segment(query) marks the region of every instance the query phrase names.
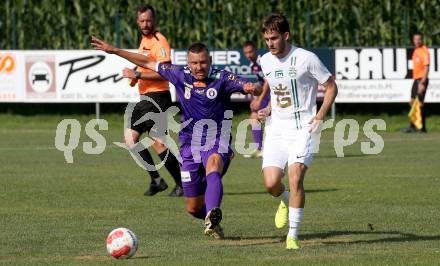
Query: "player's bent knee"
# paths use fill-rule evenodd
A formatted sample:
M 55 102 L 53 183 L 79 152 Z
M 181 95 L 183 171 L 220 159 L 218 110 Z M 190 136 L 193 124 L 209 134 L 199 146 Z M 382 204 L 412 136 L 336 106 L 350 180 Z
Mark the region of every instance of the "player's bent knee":
M 266 179 L 265 182 L 265 187 L 267 192 L 273 196 L 277 197 L 278 196 L 283 192 L 283 185 L 281 184 L 281 180 L 277 179 Z
M 204 196 L 199 196 L 197 197 L 189 197 L 185 198 L 186 204 L 185 203 L 186 209 L 186 211 L 191 215 L 195 217 L 197 217 L 200 212 L 204 206 Z
M 200 209 L 193 207 L 188 207 L 187 205 L 186 210 L 189 214 L 193 216 L 197 215 L 197 214 L 200 210 Z
M 220 155 L 218 154 L 212 154 L 208 159 L 206 169 L 206 175 L 210 174 L 212 172 L 217 172 L 222 173 L 223 171 L 223 161 Z
M 187 204 L 186 207 L 186 211 L 190 214 L 194 216 L 194 215 L 198 214 L 203 206 L 199 206 L 198 204 Z
M 266 186 L 266 191 L 270 194 L 275 197 L 279 196 L 281 194 L 280 190 L 277 186 L 273 185 L 271 186 Z

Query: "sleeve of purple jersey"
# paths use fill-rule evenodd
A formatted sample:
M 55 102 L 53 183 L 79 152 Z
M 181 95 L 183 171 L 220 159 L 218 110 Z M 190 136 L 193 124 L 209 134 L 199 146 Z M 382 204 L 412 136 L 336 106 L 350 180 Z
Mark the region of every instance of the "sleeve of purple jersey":
M 239 92 L 243 94 L 247 94 L 246 93 L 243 88 L 244 84 L 248 83 L 248 80 L 233 73 L 226 72 L 223 76 L 223 78 L 225 81 L 225 89 L 227 92 L 233 94 L 231 93 Z
M 175 65 L 168 63 L 162 63 L 158 62 L 156 65 L 156 67 L 155 71 L 161 75 L 164 78 L 174 85 L 178 85 L 177 84 L 179 80 L 179 72 L 181 68 L 180 66 Z

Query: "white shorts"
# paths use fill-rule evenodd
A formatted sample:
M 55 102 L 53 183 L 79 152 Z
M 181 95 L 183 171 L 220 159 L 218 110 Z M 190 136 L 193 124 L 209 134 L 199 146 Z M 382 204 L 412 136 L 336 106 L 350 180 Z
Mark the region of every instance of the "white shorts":
M 314 139 L 309 131 L 309 126 L 298 129 L 279 125 L 277 126 L 271 124 L 265 126 L 265 136 L 263 146 L 263 159 L 262 168 L 273 166 L 285 169 L 286 163 L 290 166 L 294 163 L 302 163 L 308 167 L 313 159 L 313 143 Z

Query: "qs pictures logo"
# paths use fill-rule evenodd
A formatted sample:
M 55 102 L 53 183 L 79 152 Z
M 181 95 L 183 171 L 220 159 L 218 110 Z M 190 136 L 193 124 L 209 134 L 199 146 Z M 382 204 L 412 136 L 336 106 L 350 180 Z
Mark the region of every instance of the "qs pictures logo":
M 0 74 L 7 74 L 13 72 L 15 68 L 15 59 L 12 55 L 8 54 L 0 54 Z

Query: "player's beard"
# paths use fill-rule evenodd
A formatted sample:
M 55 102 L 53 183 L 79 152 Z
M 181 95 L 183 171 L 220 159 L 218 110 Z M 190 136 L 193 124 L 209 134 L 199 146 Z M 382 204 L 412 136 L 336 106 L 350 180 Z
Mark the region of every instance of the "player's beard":
M 280 46 L 278 50 L 278 54 L 276 55 L 280 56 L 284 55 L 286 51 L 286 46 L 287 48 L 286 41 L 285 43 L 284 41 L 280 43 Z
M 275 47 L 273 55 L 274 55 L 280 58 L 286 56 L 288 52 L 289 47 L 288 42 L 283 41 L 283 42 L 280 43 L 278 47 Z
M 148 28 L 150 29 L 142 30 L 141 28 L 141 32 L 143 36 L 147 36 L 150 35 L 154 32 L 154 28 Z
M 203 72 L 193 74 L 194 77 L 198 80 L 203 80 L 208 76 L 208 72 L 207 74 L 204 70 Z

